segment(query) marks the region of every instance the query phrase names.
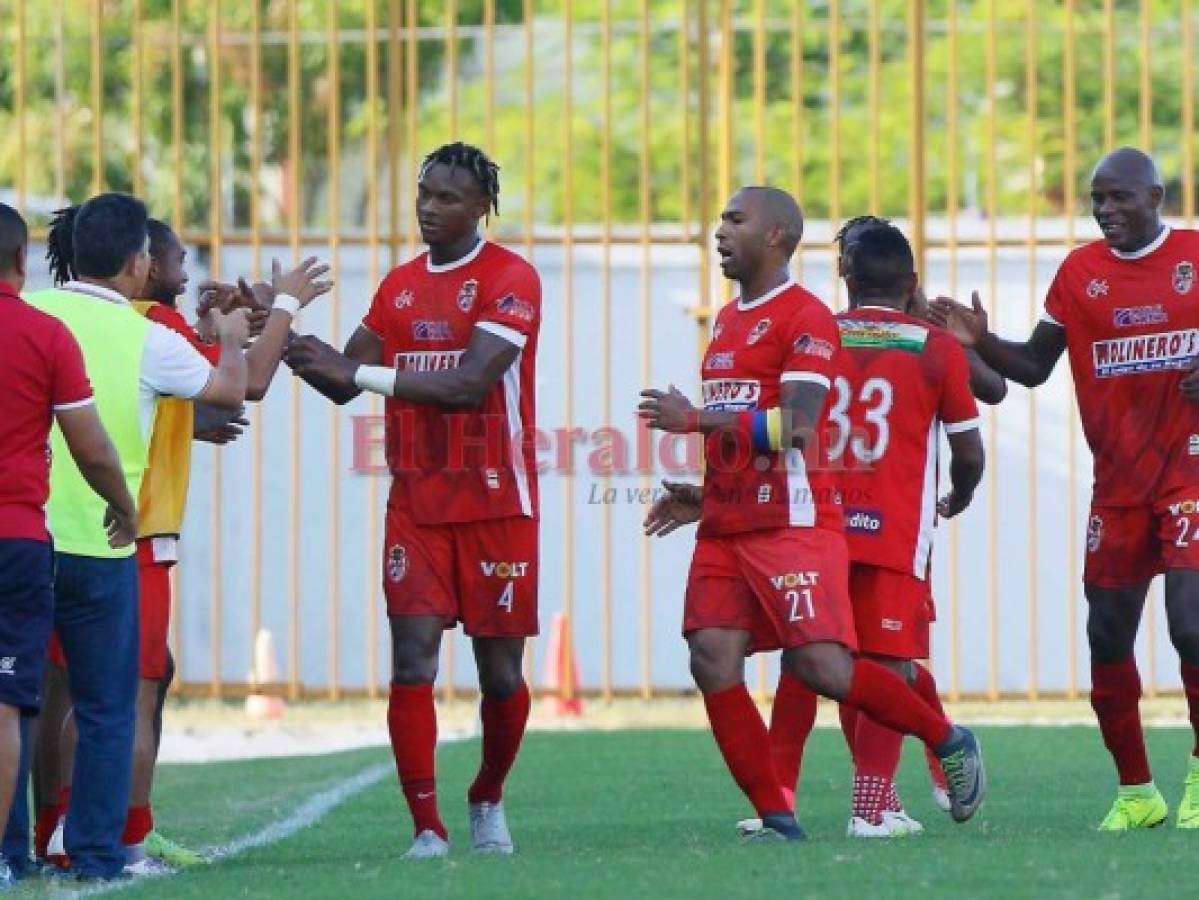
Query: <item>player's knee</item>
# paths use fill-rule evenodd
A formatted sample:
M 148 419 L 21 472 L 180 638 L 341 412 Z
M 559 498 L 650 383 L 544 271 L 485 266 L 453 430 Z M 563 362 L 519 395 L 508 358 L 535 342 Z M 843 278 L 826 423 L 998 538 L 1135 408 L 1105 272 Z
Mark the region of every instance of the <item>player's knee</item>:
M 1121 661 L 1133 653 L 1135 642 L 1135 630 L 1129 630 L 1123 622 L 1114 618 L 1092 614 L 1088 617 L 1087 628 L 1088 641 L 1092 657 L 1096 661 L 1105 663 Z
M 398 684 L 407 685 L 432 684 L 436 679 L 438 667 L 436 656 L 429 658 L 422 655 L 397 656 L 393 663 L 392 681 Z
M 504 666 L 481 669 L 479 673 L 480 689 L 484 696 L 500 700 L 505 700 L 515 695 L 519 690 L 523 681 L 523 677 L 518 664 L 516 667 Z
M 690 671 L 697 686 L 703 693 L 710 693 L 731 687 L 743 680 L 743 664 L 741 660 L 730 660 L 714 650 L 701 644 L 692 644 L 690 656 Z

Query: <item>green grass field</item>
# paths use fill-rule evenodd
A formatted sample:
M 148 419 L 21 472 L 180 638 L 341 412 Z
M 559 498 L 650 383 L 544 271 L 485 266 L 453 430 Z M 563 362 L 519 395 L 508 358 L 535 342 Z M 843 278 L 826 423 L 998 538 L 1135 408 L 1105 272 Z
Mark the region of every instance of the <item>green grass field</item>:
M 981 728 L 991 782 L 989 801 L 973 822 L 958 826 L 933 807 L 918 747 L 908 745 L 899 784 L 910 812 L 926 824 L 925 836 L 891 843 L 845 839 L 850 771 L 839 732 L 822 728 L 813 736 L 800 797 L 801 819 L 813 839 L 804 844 L 743 848 L 734 834 L 733 823 L 749 812 L 706 732 L 672 731 L 531 734 L 511 781 L 506 802 L 518 851 L 514 858 L 475 858 L 467 848 L 464 790 L 477 761 L 477 742 L 449 745 L 439 755 L 443 809 L 457 845 L 448 861 L 401 862 L 411 832 L 395 781 L 391 776 L 354 797 L 313 826 L 280 843 L 164 880 L 142 883 L 121 892 L 137 896 L 182 898 L 247 897 L 608 897 L 849 896 L 1128 897 L 1195 892 L 1189 869 L 1199 838 L 1169 827 L 1118 837 L 1093 832 L 1115 790 L 1109 763 L 1093 728 Z M 165 833 L 196 846 L 217 846 L 291 813 L 308 797 L 389 756 L 385 751 L 362 751 L 305 759 L 162 767 L 157 795 L 158 824 Z M 1158 781 L 1172 805 L 1178 800 L 1190 745 L 1189 730 L 1159 728 L 1148 735 Z M 21 886 L 20 896 L 45 896 L 44 882 Z

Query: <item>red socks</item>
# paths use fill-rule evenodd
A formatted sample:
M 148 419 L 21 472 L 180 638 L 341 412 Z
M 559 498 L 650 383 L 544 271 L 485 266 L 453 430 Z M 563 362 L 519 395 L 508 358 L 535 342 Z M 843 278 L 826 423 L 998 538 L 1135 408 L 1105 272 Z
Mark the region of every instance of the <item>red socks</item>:
M 856 707 L 879 723 L 903 734 L 912 734 L 920 738 L 927 745 L 935 748 L 949 737 L 952 727 L 948 720 L 922 700 L 902 678 L 883 666 L 869 660 L 859 658 L 854 660 L 854 669 L 849 693 L 842 702 Z
M 817 696 L 802 682 L 783 671 L 780 677 L 772 707 L 769 732 L 771 751 L 775 773 L 790 808 L 794 808 L 795 793 L 801 768 L 806 741 L 814 725 L 817 709 Z
M 930 670 L 919 664 L 914 664 L 915 672 L 915 678 L 913 688 L 919 696 L 935 710 L 943 715 L 944 711 L 940 698 L 936 682 Z M 930 775 L 936 786 L 942 789 L 948 789 L 945 777 L 938 758 L 931 748 L 926 745 L 925 750 L 926 761 Z
M 1193 755 L 1199 757 L 1199 666 L 1191 665 L 1184 662 L 1181 666 L 1181 672 L 1182 680 L 1187 699 L 1190 719 L 1196 739 Z
M 703 694 L 703 698 L 714 737 L 733 777 L 761 816 L 791 811 L 776 775 L 770 755 L 761 751 L 770 744 L 770 735 L 744 684 L 738 684 L 721 691 Z
M 34 846 L 35 856 L 39 859 L 44 859 L 47 854 L 47 848 L 60 816 L 60 807 L 56 804 L 42 806 L 39 810 L 36 819 L 34 834 Z
M 501 801 L 504 782 L 514 762 L 524 734 L 530 711 L 530 695 L 527 685 L 522 681 L 517 692 L 510 697 L 502 699 L 484 696 L 480 706 L 482 725 L 482 758 L 479 771 L 468 792 L 468 801 L 472 803 Z
M 850 753 L 851 760 L 856 760 L 855 742 L 859 713 L 857 709 L 842 702 L 838 707 L 839 719 L 843 736 Z
M 1131 656 L 1119 662 L 1108 664 L 1093 661 L 1091 666 L 1092 680 L 1091 705 L 1096 714 L 1104 742 L 1115 762 L 1121 785 L 1136 785 L 1149 783 L 1152 779 L 1146 752 L 1139 710 L 1141 684 L 1135 658 Z
M 388 712 L 388 727 L 400 782 L 414 821 L 414 834 L 418 835 L 425 830 L 432 830 L 445 840 L 449 836 L 440 817 L 437 804 L 435 776 L 435 751 L 437 736 L 437 726 L 432 684 L 403 685 L 391 683 Z
M 122 838 L 122 843 L 127 846 L 135 846 L 142 843 L 153 828 L 153 817 L 151 805 L 135 807 L 130 807 L 127 812 L 127 818 Z

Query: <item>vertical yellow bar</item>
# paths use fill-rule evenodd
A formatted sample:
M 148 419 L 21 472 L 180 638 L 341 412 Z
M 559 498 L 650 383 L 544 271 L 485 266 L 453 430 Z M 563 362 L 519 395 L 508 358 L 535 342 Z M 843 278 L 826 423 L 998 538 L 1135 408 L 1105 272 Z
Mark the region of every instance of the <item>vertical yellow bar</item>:
M 952 1 L 947 8 L 946 31 L 948 62 L 946 73 L 946 144 L 947 176 L 946 199 L 948 274 L 950 294 L 956 298 L 958 289 L 958 225 L 959 203 L 959 117 L 958 112 L 959 94 L 958 79 L 960 54 L 957 3 Z M 956 703 L 961 697 L 961 673 L 960 540 L 960 523 L 955 517 L 950 524 L 950 566 L 949 577 L 950 611 L 950 675 L 949 698 Z
M 1115 50 L 1115 29 L 1114 0 L 1103 0 L 1104 25 L 1103 30 L 1103 100 L 1104 122 L 1104 143 L 1105 151 L 1111 150 L 1115 145 L 1116 113 L 1115 91 L 1116 79 Z
M 1153 50 L 1151 36 L 1151 13 L 1149 0 L 1142 0 L 1140 6 L 1139 101 L 1139 146 L 1147 153 L 1153 153 L 1152 120 L 1152 101 L 1151 55 Z M 1147 661 L 1148 675 L 1145 691 L 1146 696 L 1155 697 L 1158 693 L 1157 661 L 1158 629 L 1157 609 L 1162 598 L 1163 578 L 1154 578 L 1149 595 L 1147 621 Z
M 840 192 L 841 167 L 840 161 L 841 45 L 841 13 L 839 0 L 829 0 L 828 8 L 829 22 L 829 105 L 830 129 L 828 199 L 829 218 L 834 229 L 839 227 L 842 216 Z M 843 306 L 840 279 L 834 277 L 832 281 L 833 307 L 839 311 Z M 836 272 L 836 248 L 831 246 L 833 267 Z
M 371 111 L 367 123 L 367 206 L 366 217 L 368 252 L 368 279 L 372 289 L 379 283 L 379 220 L 377 175 L 379 166 L 378 93 L 378 60 L 376 35 L 377 19 L 375 0 L 368 0 L 365 6 L 365 19 L 367 38 L 365 57 L 367 107 Z M 379 594 L 382 568 L 382 537 L 380 533 L 379 498 L 378 493 L 379 475 L 373 471 L 367 474 L 369 480 L 367 493 L 369 537 L 368 564 L 370 572 L 364 617 L 366 625 L 367 657 L 366 685 L 368 697 L 373 699 L 379 695 L 379 621 L 383 607 Z M 381 403 L 378 395 L 371 393 L 368 403 L 368 414 L 374 422 L 381 413 Z M 398 196 L 399 166 L 393 158 L 391 167 L 393 199 Z M 400 116 L 399 106 L 388 110 L 389 121 Z M 392 242 L 394 255 L 399 237 L 393 233 Z M 392 210 L 393 228 L 399 212 Z
M 794 154 L 793 167 L 794 189 L 796 197 L 802 205 L 804 201 L 804 169 L 805 161 L 804 150 L 805 136 L 803 131 L 804 121 L 804 4 L 803 0 L 793 0 L 791 11 L 791 71 L 792 143 Z M 795 259 L 796 278 L 802 277 L 804 253 L 802 242 Z
M 612 335 L 612 274 L 611 270 L 612 216 L 612 27 L 610 3 L 604 1 L 601 5 L 601 176 L 601 355 L 603 368 L 601 405 L 603 427 L 612 427 L 612 387 L 611 383 Z M 613 613 L 611 568 L 613 560 L 612 519 L 612 505 L 604 501 L 602 505 L 601 586 L 601 689 L 604 702 L 611 703 L 613 699 Z M 603 481 L 605 499 L 611 486 L 611 476 L 605 472 Z
M 692 136 L 691 119 L 690 32 L 691 10 L 691 0 L 682 0 L 682 5 L 679 29 L 679 59 L 680 93 L 682 108 L 682 124 L 681 145 L 683 149 L 680 158 L 681 171 L 680 177 L 682 236 L 687 241 L 692 233 L 692 189 L 691 150 Z M 609 3 L 605 0 L 605 9 L 609 8 Z
M 880 207 L 880 123 L 879 119 L 880 67 L 879 0 L 869 0 L 868 39 L 868 94 L 870 191 L 869 196 L 869 210 L 871 214 L 878 214 Z M 918 3 L 914 0 L 909 0 L 909 17 L 913 16 Z
M 641 0 L 640 17 L 640 99 L 639 215 L 641 331 L 640 368 L 642 384 L 651 384 L 651 332 L 652 314 L 650 224 L 652 215 L 652 192 L 650 161 L 651 147 L 651 116 L 650 111 L 651 79 L 648 0 Z M 649 537 L 641 535 L 641 581 L 640 585 L 641 625 L 641 697 L 647 700 L 653 698 L 652 557 Z M 642 491 L 652 488 L 651 475 L 644 471 L 641 482 Z
M 172 0 L 171 41 L 172 160 L 173 164 L 172 226 L 179 235 L 184 233 L 184 213 L 182 180 L 183 138 L 183 73 L 182 42 L 182 0 Z M 185 672 L 182 639 L 185 615 L 185 606 L 181 580 L 177 576 L 173 582 L 170 627 L 170 638 L 172 654 L 178 671 Z M 184 679 L 178 678 L 175 683 L 180 685 Z M 65 4 L 59 4 L 60 15 Z M 65 108 L 60 97 L 60 109 Z M 66 124 L 60 120 L 60 128 Z M 60 18 L 60 33 L 63 25 Z
M 698 128 L 697 166 L 698 170 L 698 206 L 699 292 L 702 315 L 697 318 L 697 339 L 700 357 L 706 347 L 712 306 L 712 281 L 711 260 L 712 240 L 709 230 L 711 226 L 711 193 L 710 170 L 711 151 L 709 131 L 710 113 L 710 52 L 707 2 L 701 0 L 697 4 L 698 46 L 697 50 Z
M 527 260 L 532 264 L 534 257 L 535 152 L 536 148 L 535 129 L 535 109 L 534 0 L 523 0 L 522 9 L 525 78 L 524 83 L 524 136 L 525 152 L 523 229 L 524 235 L 524 252 Z M 526 642 L 524 661 L 525 680 L 531 686 L 534 682 L 535 641 L 531 640 Z
M 400 36 L 402 14 L 400 0 L 388 0 L 388 57 L 387 164 L 389 184 L 389 252 L 390 264 L 393 268 L 400 263 L 400 214 L 402 200 L 400 159 L 401 153 L 401 133 L 403 102 L 403 51 Z M 368 4 L 368 14 L 373 21 L 375 14 L 374 5 Z
M 262 238 L 262 198 L 260 189 L 263 157 L 262 134 L 262 21 L 260 0 L 251 0 L 250 87 L 250 112 L 251 116 L 249 208 L 252 263 L 252 277 L 256 280 L 261 277 Z M 251 664 L 253 659 L 253 647 L 262 624 L 263 578 L 263 508 L 264 422 L 261 402 L 252 406 L 252 424 L 251 428 L 253 485 L 251 529 L 251 589 L 250 618 Z
M 1183 33 L 1182 138 L 1182 214 L 1188 227 L 1193 227 L 1195 211 L 1195 154 L 1194 149 L 1195 115 L 1195 62 L 1194 18 L 1191 0 L 1183 0 L 1182 21 Z
M 288 116 L 288 231 L 292 265 L 297 264 L 300 256 L 301 205 L 300 201 L 301 181 L 301 83 L 298 0 L 287 0 L 288 24 L 287 44 Z M 301 608 L 300 603 L 301 576 L 299 551 L 301 535 L 301 469 L 299 432 L 300 428 L 300 398 L 297 381 L 293 378 L 291 398 L 291 510 L 289 560 L 290 565 L 289 640 L 289 696 L 293 701 L 299 699 L 301 690 L 300 669 Z
M 446 21 L 446 76 L 448 95 L 448 140 L 453 141 L 458 139 L 458 126 L 457 43 L 457 0 L 444 0 Z
M 754 135 L 754 180 L 756 184 L 764 184 L 765 155 L 766 81 L 766 39 L 765 0 L 754 0 L 754 13 L 752 39 L 753 107 Z
M 336 347 L 341 345 L 340 328 L 341 300 L 340 294 L 341 164 L 341 97 L 340 40 L 337 3 L 330 3 L 327 10 L 329 99 L 326 153 L 328 177 L 328 253 L 334 287 L 329 298 L 331 323 L 329 342 Z M 340 413 L 337 405 L 331 403 L 329 417 L 330 439 L 329 517 L 330 531 L 328 570 L 329 604 L 328 608 L 329 674 L 329 700 L 340 700 L 340 628 L 342 612 L 340 581 L 341 568 L 340 489 L 341 482 Z M 372 29 L 366 37 L 373 44 L 377 37 Z
M 17 137 L 16 186 L 18 207 L 24 213 L 26 206 L 27 184 L 26 145 L 27 140 L 25 100 L 26 84 L 26 29 L 25 0 L 16 0 L 15 5 L 16 30 L 15 69 L 15 92 L 14 103 Z
M 733 67 L 735 36 L 732 18 L 732 0 L 721 0 L 719 79 L 716 132 L 718 141 L 718 155 L 719 203 L 724 204 L 733 192 L 733 173 L 732 144 L 733 122 Z M 731 295 L 731 286 L 728 281 L 721 279 L 721 295 L 726 301 Z
M 496 133 L 495 107 L 496 103 L 495 36 L 495 0 L 485 0 L 483 14 L 484 38 L 484 77 L 487 93 L 485 111 L 485 121 L 484 132 L 487 152 L 493 155 L 497 153 L 495 145 Z
M 407 0 L 406 10 L 408 46 L 407 51 L 407 81 L 406 86 L 407 98 L 406 109 L 409 152 L 413 161 L 421 158 L 418 140 L 417 116 L 419 99 L 418 94 L 418 63 L 419 49 L 418 20 L 416 0 Z M 417 234 L 415 203 L 408 203 L 407 237 L 409 255 L 415 255 Z
M 55 4 L 55 106 L 56 110 L 55 123 L 55 196 L 61 198 L 66 196 L 66 117 L 65 30 L 65 3 Z
M 1028 220 L 1027 249 L 1029 322 L 1037 322 L 1037 225 L 1039 200 L 1038 165 L 1039 146 L 1038 135 L 1038 114 L 1037 21 L 1035 0 L 1028 0 L 1025 28 L 1025 99 L 1027 119 L 1028 154 Z M 1036 391 L 1029 393 L 1028 418 L 1029 440 L 1027 548 L 1028 572 L 1027 585 L 1028 647 L 1029 668 L 1027 694 L 1029 700 L 1037 700 L 1039 693 L 1039 631 L 1038 618 L 1039 602 L 1038 551 L 1037 414 Z
M 571 435 L 574 415 L 574 380 L 573 351 L 574 327 L 573 288 L 574 213 L 573 200 L 573 37 L 574 31 L 573 0 L 563 0 L 563 43 L 562 201 L 563 250 L 562 291 L 564 365 L 563 404 L 563 423 L 566 435 Z M 574 472 L 570 470 L 563 473 L 563 604 L 568 638 L 573 648 L 574 612 Z M 573 680 L 568 678 L 565 682 L 564 696 L 569 700 L 573 695 Z
M 1068 406 L 1067 429 L 1068 482 L 1067 501 L 1067 541 L 1069 592 L 1067 607 L 1067 695 L 1071 700 L 1078 696 L 1077 671 L 1078 663 L 1077 630 L 1079 569 L 1078 564 L 1076 456 L 1077 414 L 1075 405 L 1072 401 Z M 1075 121 L 1076 83 L 1075 0 L 1065 0 L 1065 43 L 1063 59 L 1063 93 L 1064 199 L 1067 245 L 1074 243 L 1076 206 L 1076 179 L 1075 140 L 1077 131 Z
M 222 150 L 221 105 L 221 0 L 210 0 L 208 7 L 209 17 L 208 32 L 209 104 L 209 222 L 210 270 L 213 277 L 219 279 L 222 273 L 222 178 L 221 155 Z M 223 530 L 222 526 L 223 460 L 219 448 L 213 446 L 212 495 L 213 511 L 211 523 L 212 573 L 210 578 L 211 678 L 211 694 L 217 698 L 222 697 L 223 631 Z
M 133 0 L 132 21 L 133 40 L 132 107 L 131 111 L 134 129 L 134 144 L 132 156 L 132 184 L 134 196 L 144 196 L 144 180 L 142 168 L 142 157 L 144 146 L 144 118 L 142 114 L 145 70 L 145 56 L 143 11 L 143 0 Z
M 988 303 L 992 328 L 998 328 L 997 277 L 997 199 L 997 111 L 995 107 L 997 71 L 997 0 L 987 0 L 987 24 L 985 61 L 986 81 L 986 96 L 993 99 L 987 106 L 985 148 L 985 192 L 988 215 L 987 243 L 988 255 Z M 989 518 L 988 610 L 989 638 L 988 699 L 998 699 L 1000 654 L 998 539 L 999 521 L 998 509 L 999 499 L 997 472 L 993 467 L 988 480 Z M 998 459 L 998 426 L 997 417 L 992 410 L 988 431 L 988 457 L 993 460 Z
M 910 61 L 912 82 L 912 171 L 910 181 L 910 215 L 912 244 L 917 271 L 923 275 L 925 270 L 926 224 L 926 153 L 927 133 L 925 84 L 926 0 L 909 0 Z M 872 164 L 877 169 L 878 161 L 877 154 Z
M 91 55 L 91 78 L 93 126 L 93 194 L 103 193 L 106 181 L 104 171 L 105 159 L 104 134 L 103 120 L 104 116 L 104 70 L 103 47 L 103 0 L 93 0 Z

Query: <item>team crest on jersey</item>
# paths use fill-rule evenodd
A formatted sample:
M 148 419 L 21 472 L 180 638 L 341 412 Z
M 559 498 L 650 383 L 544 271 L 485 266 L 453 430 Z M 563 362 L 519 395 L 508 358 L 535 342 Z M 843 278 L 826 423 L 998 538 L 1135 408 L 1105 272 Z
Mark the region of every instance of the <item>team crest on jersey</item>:
M 462 313 L 469 313 L 473 307 L 477 295 L 478 283 L 476 279 L 468 279 L 460 288 L 457 298 L 457 304 Z
M 752 345 L 756 344 L 765 334 L 768 330 L 772 321 L 768 318 L 763 318 L 757 322 L 747 337 L 747 344 Z
M 1103 521 L 1101 517 L 1097 515 L 1092 515 L 1089 520 L 1087 531 L 1087 549 L 1089 553 L 1093 553 L 1098 552 L 1102 541 Z
M 1180 294 L 1186 294 L 1190 292 L 1194 284 L 1195 276 L 1195 267 L 1193 262 L 1189 261 L 1181 261 L 1176 265 L 1173 276 L 1173 286 L 1175 291 Z
M 398 583 L 404 579 L 408 570 L 408 559 L 405 547 L 399 544 L 391 546 L 388 550 L 386 564 L 386 573 L 389 580 Z
M 413 291 L 409 289 L 404 289 L 395 299 L 395 307 L 400 310 L 407 309 L 412 307 L 415 299 Z
M 1109 293 L 1109 285 L 1106 279 L 1097 278 L 1093 278 L 1088 285 L 1086 291 L 1088 298 L 1095 299 L 1105 296 Z

